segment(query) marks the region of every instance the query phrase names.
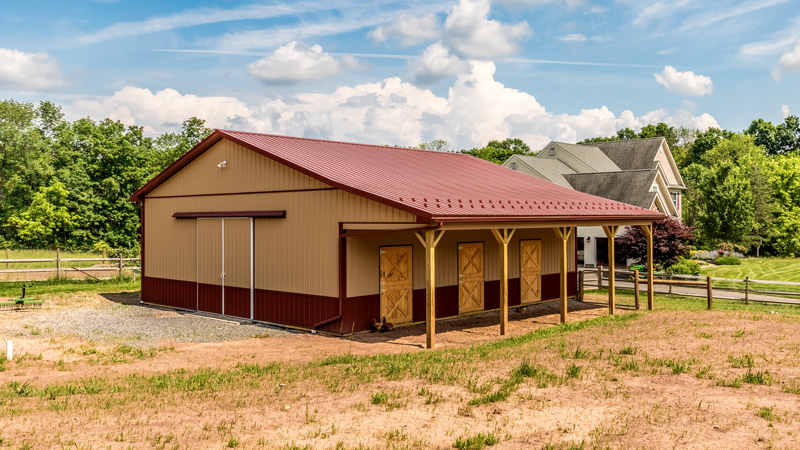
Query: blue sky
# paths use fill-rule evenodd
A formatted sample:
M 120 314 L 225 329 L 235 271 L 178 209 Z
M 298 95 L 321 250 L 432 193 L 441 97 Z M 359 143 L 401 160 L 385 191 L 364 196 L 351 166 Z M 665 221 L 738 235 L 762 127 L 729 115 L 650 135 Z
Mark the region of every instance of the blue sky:
M 442 137 L 461 149 L 485 144 L 489 139 L 520 137 L 537 149 L 550 140 L 573 141 L 657 122 L 703 129 L 713 125 L 740 131 L 756 118 L 777 122 L 800 110 L 800 2 L 787 0 L 703 1 L 491 0 L 361 2 L 344 0 L 183 2 L 179 1 L 82 1 L 59 2 L 30 0 L 25 2 L 5 2 L 0 20 L 0 97 L 28 101 L 51 100 L 61 104 L 69 117 L 113 118 L 143 127 L 150 135 L 173 130 L 190 115 L 205 118 L 210 126 L 291 135 L 406 146 Z

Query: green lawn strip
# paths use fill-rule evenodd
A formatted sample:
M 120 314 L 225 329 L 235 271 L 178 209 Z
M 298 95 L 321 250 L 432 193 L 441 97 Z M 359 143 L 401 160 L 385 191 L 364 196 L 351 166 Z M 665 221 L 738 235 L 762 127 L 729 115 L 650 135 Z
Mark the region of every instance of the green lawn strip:
M 800 282 L 800 258 L 745 258 L 741 260 L 741 265 L 724 265 L 701 268 L 702 275 L 715 277 L 737 279 L 743 280 L 746 276 L 751 279 L 760 280 Z
M 726 311 L 757 312 L 769 313 L 773 312 L 783 314 L 800 315 L 800 305 L 789 305 L 785 304 L 750 302 L 746 305 L 743 300 L 729 300 L 714 298 L 713 310 Z M 656 294 L 654 301 L 655 309 L 668 311 L 681 310 L 696 311 L 707 310 L 707 299 L 703 297 L 689 297 L 677 295 Z M 634 307 L 634 302 L 633 290 L 617 289 L 616 294 L 616 305 L 623 307 Z M 607 298 L 607 288 L 586 291 L 588 295 L 602 295 L 604 299 L 589 299 L 593 302 L 605 302 Z M 643 311 L 647 306 L 647 294 L 643 290 L 640 294 L 640 303 Z
M 81 292 L 94 293 L 107 292 L 137 291 L 142 287 L 138 276 L 135 282 L 131 277 L 123 277 L 104 280 L 77 280 L 53 279 L 30 282 L 0 282 L 0 297 L 7 297 L 15 298 L 20 296 L 23 284 L 27 285 L 26 292 L 26 297 L 38 297 L 45 294 L 65 294 Z
M 9 259 L 56 259 L 56 250 L 9 250 Z M 15 263 L 8 263 L 8 269 L 48 268 L 56 268 L 56 261 L 51 262 Z M 102 258 L 102 254 L 95 252 L 86 252 L 60 251 L 60 258 Z M 114 262 L 90 261 L 62 261 L 62 267 L 90 267 L 99 264 L 114 264 Z M 0 259 L 6 259 L 4 250 L 0 250 Z M 6 263 L 0 264 L 0 269 L 6 269 Z

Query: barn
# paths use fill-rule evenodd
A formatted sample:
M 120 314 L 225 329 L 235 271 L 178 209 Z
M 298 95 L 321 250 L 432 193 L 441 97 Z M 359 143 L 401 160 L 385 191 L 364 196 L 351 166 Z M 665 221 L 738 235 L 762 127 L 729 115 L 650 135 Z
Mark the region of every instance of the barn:
M 648 232 L 659 213 L 574 191 L 468 155 L 222 130 L 217 130 L 131 196 L 141 209 L 142 261 L 142 301 L 151 304 L 202 311 L 303 329 L 344 335 L 369 329 L 373 320 L 385 318 L 396 325 L 427 322 L 429 348 L 434 345 L 436 319 L 501 310 L 500 333 L 505 334 L 508 307 L 560 300 L 562 321 L 566 320 L 568 297 L 575 295 L 577 278 L 575 226 L 640 226 Z

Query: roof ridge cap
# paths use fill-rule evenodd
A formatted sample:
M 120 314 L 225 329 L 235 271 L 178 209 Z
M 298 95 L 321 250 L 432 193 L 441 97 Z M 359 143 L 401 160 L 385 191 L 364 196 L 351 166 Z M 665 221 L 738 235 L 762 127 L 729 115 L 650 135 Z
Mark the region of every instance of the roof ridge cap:
M 423 149 L 402 147 L 385 145 L 368 144 L 353 142 L 339 141 L 327 139 L 319 139 L 303 137 L 281 135 L 269 133 L 263 133 L 247 131 L 242 131 L 223 129 L 215 129 L 224 134 L 245 134 L 297 140 L 305 141 L 322 142 L 336 144 L 351 145 L 365 147 L 371 147 L 385 149 L 392 149 L 433 153 L 438 154 L 446 154 L 472 156 L 459 151 L 447 152 Z

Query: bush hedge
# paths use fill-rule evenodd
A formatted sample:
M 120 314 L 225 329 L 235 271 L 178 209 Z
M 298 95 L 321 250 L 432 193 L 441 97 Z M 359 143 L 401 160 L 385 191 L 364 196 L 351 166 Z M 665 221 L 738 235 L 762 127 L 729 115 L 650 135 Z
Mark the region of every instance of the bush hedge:
M 718 265 L 740 265 L 741 263 L 741 259 L 737 257 L 733 256 L 721 256 L 723 257 L 718 257 L 714 262 Z

